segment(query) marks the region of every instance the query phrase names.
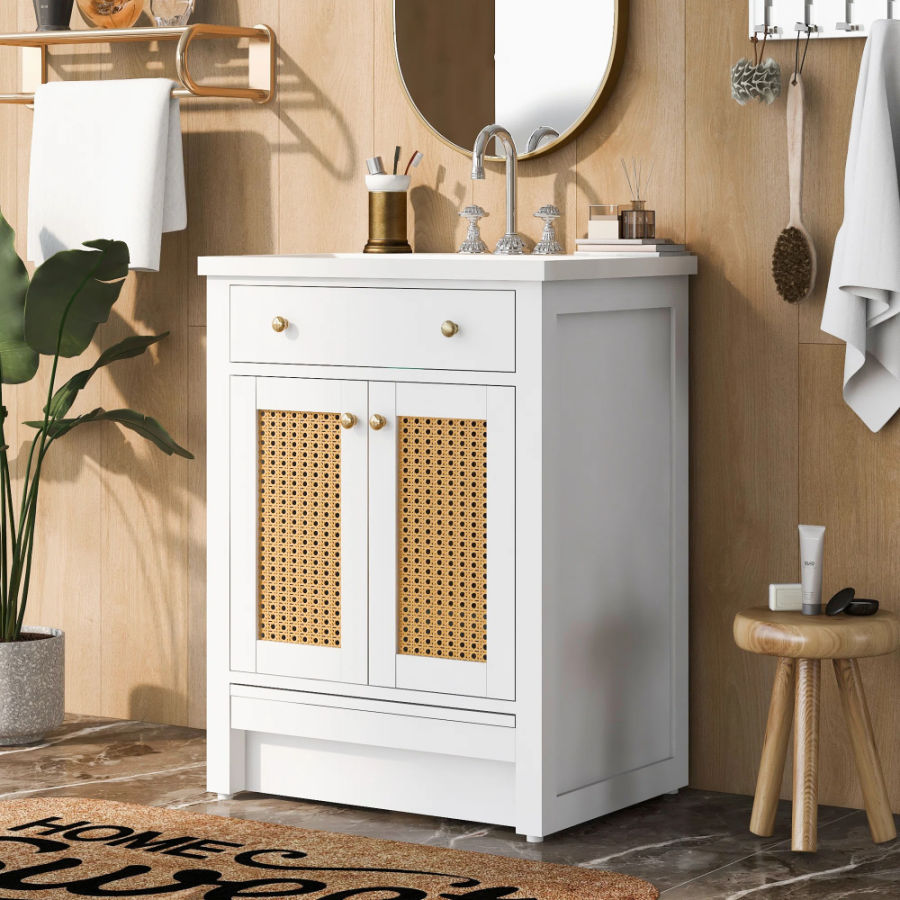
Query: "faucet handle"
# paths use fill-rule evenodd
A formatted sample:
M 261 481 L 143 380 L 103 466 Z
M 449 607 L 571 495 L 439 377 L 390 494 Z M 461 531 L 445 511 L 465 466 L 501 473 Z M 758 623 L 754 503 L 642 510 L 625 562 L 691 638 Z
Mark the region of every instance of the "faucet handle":
M 468 225 L 466 237 L 458 252 L 462 254 L 484 254 L 489 251 L 481 237 L 479 223 L 480 219 L 490 215 L 483 208 L 477 205 L 466 206 L 458 215 L 468 220 Z
M 534 248 L 533 255 L 559 255 L 563 253 L 563 249 L 557 239 L 553 222 L 560 218 L 560 209 L 554 205 L 546 204 L 533 214 L 544 221 L 544 227 L 541 240 Z

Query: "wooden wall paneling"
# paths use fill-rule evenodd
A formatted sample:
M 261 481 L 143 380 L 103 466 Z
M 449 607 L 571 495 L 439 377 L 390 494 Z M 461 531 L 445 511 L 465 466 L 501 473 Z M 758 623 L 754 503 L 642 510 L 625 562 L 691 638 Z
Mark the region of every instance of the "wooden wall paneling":
M 102 558 L 103 619 L 102 700 L 105 715 L 121 715 L 124 709 L 130 718 L 186 725 L 188 719 L 188 659 L 193 650 L 188 644 L 189 607 L 188 550 L 189 533 L 188 468 L 198 464 L 166 455 L 140 438 L 111 426 L 98 429 L 104 472 Z M 172 332 L 155 353 L 106 369 L 101 383 L 103 405 L 107 408 L 130 407 L 159 419 L 180 444 L 188 442 L 187 363 L 187 308 L 184 302 L 187 262 L 183 239 L 172 235 L 164 241 L 164 264 L 161 273 L 131 275 L 119 303 L 118 316 L 106 329 L 108 340 L 119 340 L 133 333 Z
M 877 598 L 887 610 L 900 610 L 900 420 L 891 421 L 879 434 L 872 434 L 844 402 L 841 394 L 844 346 L 803 345 L 800 350 L 800 521 L 827 526 L 822 590 L 825 599 L 847 585 L 855 587 L 859 596 Z M 900 748 L 896 738 L 900 730 L 900 709 L 895 696 L 900 678 L 900 654 L 859 661 L 875 732 L 894 811 L 900 809 Z M 833 677 L 827 670 L 823 678 L 823 734 L 828 736 L 821 746 L 821 803 L 862 807 L 862 797 Z
M 192 326 L 188 328 L 188 361 L 187 396 L 188 408 L 187 446 L 197 459 L 187 467 L 188 530 L 187 534 L 188 580 L 187 643 L 188 647 L 187 670 L 188 696 L 187 723 L 193 727 L 204 727 L 206 719 L 206 447 L 206 328 Z
M 32 624 L 59 627 L 66 631 L 66 708 L 90 714 L 101 714 L 100 684 L 100 661 L 104 645 L 102 626 L 102 499 L 104 483 L 98 426 L 86 426 L 64 437 L 48 454 L 42 475 L 36 530 L 33 570 L 26 621 Z M 46 401 L 50 362 L 44 357 L 39 375 L 32 383 L 17 390 L 17 420 L 38 417 Z M 21 424 L 18 430 L 18 472 L 21 483 L 33 430 Z M 101 404 L 99 381 L 82 391 L 75 412 L 82 413 Z M 60 366 L 57 386 L 86 366 L 73 359 Z M 85 359 L 92 358 L 93 348 L 85 353 Z
M 278 250 L 283 253 L 345 251 L 361 251 L 366 239 L 367 198 L 364 181 L 366 157 L 372 154 L 373 58 L 373 0 L 306 0 L 301 4 L 282 0 L 280 29 L 279 108 L 280 123 L 276 151 L 280 159 L 279 178 L 275 188 L 282 198 L 278 227 Z
M 0 105 L 0 132 L 3 136 L 2 154 L 0 152 L 0 209 L 13 227 L 17 228 L 18 178 L 18 109 L 11 105 Z M 20 67 L 18 50 L 13 48 L 1 48 L 0 53 L 0 91 L 14 91 L 18 89 Z M 5 31 L 15 31 L 18 27 L 18 8 L 10 4 L 3 4 L 0 8 L 0 27 Z
M 662 4 L 639 0 L 632 0 L 624 65 L 612 97 L 595 122 L 577 140 L 577 190 L 574 216 L 578 238 L 586 235 L 589 203 L 630 203 L 631 197 L 621 164 L 622 157 L 630 163 L 635 156 L 645 161 L 645 173 L 655 164 L 648 196 L 648 207 L 657 210 L 657 235 L 680 241 L 684 240 L 685 216 L 685 0 Z
M 195 19 L 216 24 L 269 25 L 275 30 L 279 44 L 278 78 L 276 100 L 262 106 L 245 102 L 202 101 L 193 98 L 182 102 L 182 124 L 184 136 L 188 206 L 188 229 L 186 233 L 189 263 L 187 299 L 190 325 L 206 325 L 205 282 L 196 273 L 196 259 L 203 255 L 276 253 L 278 246 L 280 187 L 279 116 L 290 95 L 290 37 L 282 31 L 281 5 L 294 16 L 309 16 L 309 4 L 266 0 L 220 0 L 199 5 Z M 236 42 L 197 42 L 192 50 L 198 80 L 207 74 L 219 81 L 234 79 L 236 85 L 246 83 L 246 52 L 236 52 Z
M 691 340 L 692 385 L 691 522 L 691 779 L 697 788 L 753 793 L 775 662 L 740 652 L 731 640 L 731 622 L 738 609 L 766 603 L 768 582 L 792 580 L 797 572 L 797 310 L 779 299 L 769 273 L 769 257 L 781 224 L 781 198 L 786 192 L 784 108 L 741 107 L 731 99 L 727 77 L 731 64 L 748 52 L 745 7 L 708 0 L 686 0 L 686 237 L 701 261 L 700 274 L 692 283 Z

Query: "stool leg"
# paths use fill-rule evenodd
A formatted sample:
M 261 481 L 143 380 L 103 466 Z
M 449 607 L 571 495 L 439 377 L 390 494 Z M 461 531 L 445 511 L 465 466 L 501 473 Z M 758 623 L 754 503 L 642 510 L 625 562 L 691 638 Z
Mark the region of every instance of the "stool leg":
M 790 658 L 779 658 L 774 679 L 749 831 L 757 835 L 767 837 L 773 834 L 794 710 L 794 685 L 796 661 Z
M 817 659 L 799 659 L 797 670 L 795 713 L 792 829 L 792 850 L 804 852 L 815 852 L 817 847 L 818 746 L 819 738 L 819 709 L 821 661 Z
M 833 664 L 863 793 L 868 820 L 873 840 L 876 844 L 893 840 L 897 833 L 889 801 L 881 764 L 876 745 L 858 664 L 855 659 L 834 659 Z

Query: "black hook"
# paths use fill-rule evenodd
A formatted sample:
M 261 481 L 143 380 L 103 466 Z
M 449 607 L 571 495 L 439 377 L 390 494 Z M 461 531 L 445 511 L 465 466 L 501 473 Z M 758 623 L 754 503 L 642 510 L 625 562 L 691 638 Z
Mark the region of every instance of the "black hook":
M 802 75 L 802 71 L 805 64 L 806 57 L 813 28 L 812 26 L 805 26 L 807 37 L 802 59 L 800 57 L 800 30 L 798 27 L 795 45 L 795 63 L 794 72 L 792 80 L 792 84 L 796 86 L 797 82 L 797 76 Z

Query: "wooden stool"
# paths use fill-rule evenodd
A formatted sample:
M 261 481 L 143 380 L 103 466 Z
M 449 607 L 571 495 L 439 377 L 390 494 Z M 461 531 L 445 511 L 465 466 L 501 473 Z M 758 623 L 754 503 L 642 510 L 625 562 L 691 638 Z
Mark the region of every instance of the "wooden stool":
M 761 836 L 772 836 L 794 709 L 796 713 L 794 731 L 792 850 L 815 853 L 817 842 L 819 708 L 821 659 L 832 659 L 865 802 L 872 838 L 877 844 L 894 839 L 897 834 L 856 659 L 892 653 L 900 647 L 900 617 L 883 610 L 870 617 L 835 616 L 806 616 L 798 612 L 775 612 L 765 608 L 753 608 L 736 615 L 733 630 L 735 642 L 742 650 L 778 657 L 750 826 L 751 833 Z

